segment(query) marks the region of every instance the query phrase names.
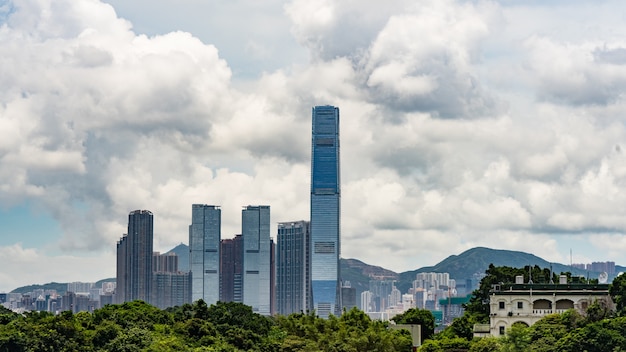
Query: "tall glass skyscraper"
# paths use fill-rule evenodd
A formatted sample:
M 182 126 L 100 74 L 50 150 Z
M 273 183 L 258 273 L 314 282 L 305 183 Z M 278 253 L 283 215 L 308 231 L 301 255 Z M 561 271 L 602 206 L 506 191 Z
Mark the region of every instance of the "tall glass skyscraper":
M 202 298 L 209 305 L 216 303 L 220 298 L 220 249 L 221 227 L 221 210 L 218 206 L 210 205 L 192 204 L 192 223 L 189 228 L 190 260 L 190 269 L 192 277 L 192 302 Z
M 117 278 L 116 299 L 118 303 L 140 300 L 151 303 L 153 240 L 153 214 L 147 210 L 136 210 L 129 213 L 127 233 L 120 240 L 117 244 Z
M 271 251 L 270 228 L 270 207 L 266 205 L 259 206 L 246 206 L 242 211 L 243 264 L 243 303 L 252 307 L 253 311 L 263 315 L 271 315 Z
M 313 302 L 317 315 L 324 318 L 331 314 L 339 314 L 341 309 L 340 294 L 340 270 L 339 266 L 340 244 L 340 174 L 339 109 L 333 106 L 317 106 L 312 109 L 312 148 L 311 171 L 310 221 L 311 231 L 311 273 Z
M 278 224 L 276 259 L 277 283 L 277 297 L 278 313 L 286 316 L 292 313 L 306 312 L 312 309 L 310 285 L 310 253 L 309 249 L 310 237 L 310 223 L 306 221 L 295 221 L 293 222 L 284 222 Z

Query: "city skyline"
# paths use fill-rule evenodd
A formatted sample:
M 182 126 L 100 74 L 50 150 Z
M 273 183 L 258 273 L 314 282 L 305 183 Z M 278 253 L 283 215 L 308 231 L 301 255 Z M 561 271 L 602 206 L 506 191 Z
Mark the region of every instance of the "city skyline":
M 328 104 L 342 108 L 342 257 L 353 258 L 401 272 L 436 263 L 451 255 L 477 246 L 524 251 L 558 263 L 626 262 L 626 113 L 626 25 L 623 20 L 626 4 L 618 1 L 469 1 L 463 0 L 378 2 L 278 0 L 267 1 L 205 2 L 90 0 L 0 0 L 0 21 L 4 74 L 0 79 L 0 258 L 0 292 L 33 283 L 82 281 L 115 276 L 116 241 L 126 232 L 125 218 L 132 209 L 150 209 L 155 215 L 154 250 L 163 252 L 188 239 L 189 205 L 209 203 L 222 206 L 222 238 L 240 233 L 242 204 L 268 204 L 272 210 L 271 237 L 275 237 L 278 222 L 307 218 L 310 211 L 310 107 Z

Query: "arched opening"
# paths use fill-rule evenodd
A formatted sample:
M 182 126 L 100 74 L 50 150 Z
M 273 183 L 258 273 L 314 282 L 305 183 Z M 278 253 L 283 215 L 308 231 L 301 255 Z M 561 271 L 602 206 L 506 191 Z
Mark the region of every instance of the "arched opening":
M 548 300 L 544 299 L 540 299 L 533 302 L 533 307 L 535 310 L 540 309 L 544 310 L 548 309 L 552 309 L 552 302 Z
M 556 309 L 561 310 L 565 310 L 569 309 L 574 308 L 574 302 L 568 299 L 561 299 L 556 302 Z

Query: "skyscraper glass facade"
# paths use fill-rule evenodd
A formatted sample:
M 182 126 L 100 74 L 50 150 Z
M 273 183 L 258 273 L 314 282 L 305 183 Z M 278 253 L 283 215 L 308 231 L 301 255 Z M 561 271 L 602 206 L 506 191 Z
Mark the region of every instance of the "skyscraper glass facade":
M 243 303 L 252 307 L 253 311 L 265 315 L 271 315 L 271 255 L 270 242 L 270 207 L 263 205 L 261 206 L 248 206 L 243 208 L 242 215 L 243 261 Z
M 190 269 L 192 277 L 192 302 L 202 298 L 209 305 L 216 303 L 220 297 L 220 248 L 221 226 L 221 210 L 218 206 L 210 205 L 192 204 L 192 223 L 189 229 L 190 259 Z
M 277 256 L 276 260 L 277 264 L 277 297 L 278 313 L 282 315 L 288 315 L 292 313 L 306 312 L 312 309 L 310 286 L 310 257 L 309 253 L 310 229 L 309 222 L 305 221 L 296 221 L 292 222 L 278 223 L 277 246 Z
M 339 258 L 340 252 L 340 175 L 339 108 L 332 106 L 317 106 L 312 109 L 312 138 L 310 218 L 311 234 L 311 273 L 313 304 L 317 314 L 321 317 L 326 317 L 330 314 L 339 314 L 341 305 L 340 296 Z

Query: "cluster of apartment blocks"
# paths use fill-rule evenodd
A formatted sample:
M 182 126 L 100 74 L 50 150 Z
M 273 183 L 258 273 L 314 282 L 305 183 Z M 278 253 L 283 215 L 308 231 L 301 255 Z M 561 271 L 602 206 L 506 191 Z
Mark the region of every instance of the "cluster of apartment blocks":
M 94 283 L 78 282 L 67 283 L 67 288 L 63 294 L 59 294 L 56 290 L 35 289 L 27 293 L 0 293 L 0 305 L 15 312 L 22 313 L 26 311 L 48 311 L 56 314 L 62 311 L 72 311 L 75 313 L 82 311 L 87 311 L 91 312 L 107 304 L 114 303 L 113 298 L 116 282 L 103 282 L 100 287 L 96 287 Z
M 221 239 L 221 210 L 219 206 L 195 204 L 192 207 L 192 223 L 189 230 L 190 270 L 192 280 L 191 301 L 202 299 L 208 304 L 213 304 L 219 301 L 227 301 L 240 302 L 250 306 L 258 314 L 271 315 L 275 310 L 275 248 L 274 243 L 270 235 L 270 207 L 266 205 L 244 207 L 242 211 L 242 233 L 231 239 Z
M 316 250 L 311 248 L 310 222 L 302 220 L 278 223 L 276 242 L 270 237 L 270 206 L 246 206 L 242 212 L 242 234 L 236 236 L 232 239 L 220 239 L 221 210 L 219 206 L 194 204 L 192 208 L 193 220 L 190 229 L 190 266 L 192 278 L 192 300 L 202 299 L 209 304 L 219 301 L 244 303 L 260 314 L 271 315 L 276 313 L 286 315 L 297 312 L 305 312 L 315 309 L 313 301 L 311 256 Z M 339 295 L 341 304 L 338 309 L 356 306 L 356 290 L 344 284 L 338 291 L 334 286 L 332 296 Z M 329 306 L 327 314 L 338 312 Z
M 159 252 L 153 252 L 153 213 L 147 210 L 136 210 L 129 213 L 128 220 L 128 230 L 117 243 L 116 289 L 114 295 L 114 303 L 121 303 L 136 300 L 142 300 L 161 308 L 179 305 L 190 302 L 189 298 L 191 281 L 190 272 L 178 270 L 178 256 L 173 253 L 160 254 Z
M 373 319 L 388 320 L 412 308 L 426 309 L 432 312 L 438 322 L 443 324 L 463 314 L 462 304 L 467 302 L 469 298 L 468 294 L 474 286 L 471 282 L 462 284 L 463 292 L 457 292 L 457 285 L 456 280 L 450 278 L 449 273 L 440 273 L 428 272 L 426 273 L 417 273 L 411 287 L 406 293 L 402 293 L 396 286 L 396 280 L 373 280 L 369 282 L 369 290 L 361 292 L 360 303 L 360 308 Z
M 75 311 L 92 311 L 108 304 L 125 302 L 140 299 L 161 308 L 180 305 L 202 299 L 209 305 L 218 301 L 243 303 L 251 306 L 255 312 L 268 315 L 277 313 L 285 315 L 312 309 L 310 250 L 310 221 L 301 221 L 278 223 L 277 245 L 270 236 L 270 206 L 245 206 L 242 211 L 242 232 L 231 239 L 221 239 L 221 210 L 219 206 L 194 204 L 192 208 L 192 222 L 189 228 L 189 271 L 179 269 L 179 257 L 174 253 L 152 252 L 153 228 L 153 213 L 147 210 L 137 210 L 129 213 L 128 232 L 117 242 L 117 282 L 104 282 L 100 288 L 96 288 L 93 283 L 70 283 L 62 296 L 54 290 L 35 290 L 29 294 L 9 293 L 0 294 L 0 304 L 15 311 L 48 311 L 57 313 L 66 310 Z M 342 287 L 347 309 L 356 305 L 354 288 Z
M 609 261 L 605 262 L 594 262 L 585 264 L 581 263 L 575 263 L 571 265 L 574 268 L 585 270 L 589 272 L 607 272 L 608 276 L 613 277 L 616 273 L 615 262 Z
M 140 260 L 152 251 L 151 245 L 153 214 L 146 210 L 137 210 L 130 213 L 128 233 L 121 238 L 117 245 L 118 264 L 117 273 L 117 288 L 114 301 L 118 303 L 141 299 L 161 308 L 189 303 L 201 299 L 211 305 L 218 301 L 229 302 L 240 302 L 250 306 L 257 313 L 267 315 L 309 311 L 313 309 L 311 282 L 310 222 L 304 220 L 278 223 L 277 244 L 270 236 L 270 207 L 266 205 L 244 207 L 242 211 L 242 232 L 231 239 L 221 239 L 221 207 L 214 205 L 192 204 L 192 222 L 189 228 L 189 271 L 178 271 L 178 256 L 173 253 L 162 254 L 152 253 L 151 268 L 130 267 L 149 262 Z M 355 289 L 344 286 L 341 291 L 345 297 L 345 308 L 356 306 Z M 132 244 L 140 244 L 143 248 L 132 248 Z
M 178 256 L 173 253 L 161 254 L 152 252 L 153 228 L 153 214 L 146 210 L 136 210 L 129 214 L 128 231 L 117 244 L 117 289 L 114 295 L 116 304 L 139 299 L 161 308 L 179 305 L 202 299 L 208 304 L 220 301 L 233 301 L 248 304 L 261 314 L 272 314 L 273 279 L 273 242 L 270 237 L 270 221 L 269 206 L 246 206 L 242 212 L 242 234 L 232 239 L 221 240 L 221 210 L 219 206 L 194 204 L 192 208 L 192 222 L 189 228 L 189 271 L 178 271 Z

